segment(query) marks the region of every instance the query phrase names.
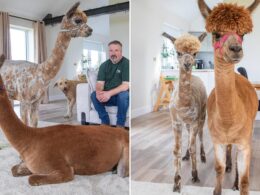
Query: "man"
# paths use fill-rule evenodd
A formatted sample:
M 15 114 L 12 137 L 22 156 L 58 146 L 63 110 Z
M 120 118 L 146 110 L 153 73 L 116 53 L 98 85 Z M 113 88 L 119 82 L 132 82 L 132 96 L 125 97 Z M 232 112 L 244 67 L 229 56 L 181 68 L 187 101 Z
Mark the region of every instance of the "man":
M 118 106 L 117 119 L 117 126 L 121 127 L 125 127 L 126 116 L 129 105 L 129 60 L 122 56 L 122 45 L 119 41 L 115 40 L 108 44 L 109 50 L 109 60 L 106 61 L 100 66 L 97 79 L 96 87 L 96 91 L 91 94 L 91 99 L 94 105 L 94 106 L 98 113 L 102 123 L 106 125 L 110 125 L 109 117 L 107 111 L 105 110 L 105 106 Z

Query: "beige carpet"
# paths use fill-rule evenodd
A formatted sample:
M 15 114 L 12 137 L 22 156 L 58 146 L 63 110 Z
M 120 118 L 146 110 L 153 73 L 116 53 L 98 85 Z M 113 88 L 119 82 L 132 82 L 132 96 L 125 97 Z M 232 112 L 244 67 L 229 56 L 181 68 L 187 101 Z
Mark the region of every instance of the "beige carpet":
M 131 195 L 212 195 L 213 193 L 213 188 L 207 187 L 188 186 L 184 186 L 180 194 L 172 191 L 173 184 L 158 183 L 144 182 L 131 181 Z M 222 190 L 222 195 L 239 195 L 239 193 L 240 192 L 227 189 Z M 250 195 L 260 195 L 260 192 L 252 191 L 251 190 Z
M 22 177 L 13 177 L 11 173 L 11 169 L 13 165 L 18 164 L 20 161 L 18 153 L 10 146 L 0 130 L 0 145 L 2 148 L 0 151 L 0 195 L 129 195 L 129 178 L 122 178 L 116 175 L 109 172 L 102 174 L 91 176 L 75 176 L 74 180 L 70 182 L 61 184 L 56 184 L 41 186 L 33 187 L 28 184 L 28 176 Z M 55 125 L 55 123 L 41 122 L 40 121 L 39 126 L 44 126 Z

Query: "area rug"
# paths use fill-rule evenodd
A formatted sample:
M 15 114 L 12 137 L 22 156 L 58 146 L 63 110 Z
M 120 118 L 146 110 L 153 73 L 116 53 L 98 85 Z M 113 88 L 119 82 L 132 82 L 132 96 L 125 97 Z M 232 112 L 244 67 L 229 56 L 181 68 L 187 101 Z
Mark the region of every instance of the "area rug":
M 172 191 L 173 184 L 157 183 L 145 182 L 133 181 L 132 179 L 131 184 L 131 195 L 212 195 L 213 193 L 213 188 L 206 187 L 188 186 L 183 186 L 181 193 L 177 193 Z M 227 189 L 222 190 L 222 195 L 239 195 L 239 191 L 235 191 Z M 260 192 L 252 191 L 251 190 L 250 195 L 260 195 Z
M 0 144 L 2 149 L 0 149 L 0 195 L 129 195 L 129 178 L 122 178 L 110 172 L 92 176 L 80 176 L 76 175 L 73 181 L 67 183 L 47 185 L 41 186 L 30 186 L 28 183 L 28 176 L 22 177 L 13 177 L 11 173 L 11 169 L 14 165 L 19 163 L 20 161 L 18 153 L 13 149 L 3 135 L 2 131 L 0 129 Z M 40 122 L 39 126 L 46 126 L 53 125 L 56 123 Z

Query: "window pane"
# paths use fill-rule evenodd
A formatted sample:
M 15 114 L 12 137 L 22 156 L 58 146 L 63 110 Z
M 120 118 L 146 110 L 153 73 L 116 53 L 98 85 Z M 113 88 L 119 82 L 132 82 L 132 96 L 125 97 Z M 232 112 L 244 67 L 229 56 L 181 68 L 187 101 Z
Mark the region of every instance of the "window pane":
M 12 59 L 15 60 L 26 60 L 26 31 L 12 28 L 10 29 L 11 41 L 11 49 Z

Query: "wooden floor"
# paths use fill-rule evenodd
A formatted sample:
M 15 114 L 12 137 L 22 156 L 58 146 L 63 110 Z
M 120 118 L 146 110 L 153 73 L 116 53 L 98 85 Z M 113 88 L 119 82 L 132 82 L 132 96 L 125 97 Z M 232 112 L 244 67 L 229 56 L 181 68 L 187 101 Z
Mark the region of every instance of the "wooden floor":
M 168 111 L 161 111 L 155 112 L 131 120 L 132 127 L 131 128 L 131 179 L 137 181 L 143 181 L 161 183 L 173 183 L 173 156 L 172 152 L 173 148 L 173 133 L 171 129 L 171 123 Z M 200 180 L 200 183 L 194 185 L 191 181 L 191 162 L 189 161 L 182 162 L 182 184 L 187 185 L 191 185 L 213 187 L 215 182 L 214 156 L 213 146 L 208 131 L 207 124 L 204 127 L 204 143 L 207 161 L 205 165 L 200 162 L 199 153 L 197 153 L 198 165 L 198 172 Z M 255 122 L 255 129 L 253 139 L 253 147 L 251 164 L 250 183 L 250 190 L 260 190 L 260 182 L 259 184 L 260 176 L 260 121 Z M 224 188 L 231 188 L 233 185 L 235 174 L 234 167 L 231 173 L 226 173 L 223 185 Z M 187 130 L 183 131 L 182 153 L 183 155 L 187 148 Z M 199 145 L 197 144 L 197 151 L 199 151 Z M 235 150 L 233 150 L 233 156 L 235 156 Z M 199 143 L 198 138 L 197 143 Z
M 39 110 L 39 121 L 43 121 L 50 122 L 68 124 L 81 124 L 77 121 L 76 108 L 76 104 L 73 109 L 73 114 L 72 118 L 68 119 L 66 119 L 62 116 L 67 112 L 66 101 L 67 100 L 59 100 L 57 101 L 53 101 L 47 104 L 41 104 Z M 16 109 L 17 113 L 19 113 L 19 106 L 17 106 Z

